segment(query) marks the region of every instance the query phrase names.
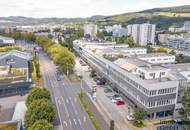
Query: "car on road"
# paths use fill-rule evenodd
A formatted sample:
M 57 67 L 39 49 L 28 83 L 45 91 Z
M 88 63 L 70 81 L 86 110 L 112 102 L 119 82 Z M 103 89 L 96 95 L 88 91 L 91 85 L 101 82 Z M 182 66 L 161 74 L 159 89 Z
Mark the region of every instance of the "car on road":
M 116 101 L 116 105 L 124 105 L 126 103 L 121 99 L 117 99 Z

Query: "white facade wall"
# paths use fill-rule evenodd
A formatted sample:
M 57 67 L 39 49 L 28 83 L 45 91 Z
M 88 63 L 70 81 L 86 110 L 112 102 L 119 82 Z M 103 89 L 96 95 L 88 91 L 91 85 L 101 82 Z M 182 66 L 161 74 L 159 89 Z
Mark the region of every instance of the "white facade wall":
M 165 69 L 161 70 L 163 69 L 155 70 L 150 70 L 152 69 L 148 70 L 143 68 L 137 67 L 136 71 L 136 75 L 137 73 L 140 77 L 141 75 L 141 78 L 148 79 L 156 79 L 168 77 L 167 76 L 169 72 L 169 69 Z
M 156 56 L 154 57 L 142 57 L 138 58 L 144 61 L 146 61 L 153 64 L 162 64 L 171 63 L 175 63 L 175 56 Z

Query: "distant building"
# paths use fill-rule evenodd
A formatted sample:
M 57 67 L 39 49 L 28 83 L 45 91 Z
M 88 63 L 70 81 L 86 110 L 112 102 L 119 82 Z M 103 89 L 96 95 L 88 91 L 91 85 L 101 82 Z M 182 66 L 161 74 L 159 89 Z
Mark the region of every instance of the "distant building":
M 95 38 L 97 33 L 98 28 L 97 25 L 91 24 L 85 24 L 84 27 L 84 36 L 89 35 L 90 35 L 91 38 Z
M 179 32 L 190 31 L 190 21 L 186 21 L 182 27 L 170 27 L 169 30 L 171 32 Z
M 167 38 L 166 45 L 167 47 L 181 51 L 190 51 L 190 36 L 189 34 L 185 35 L 186 34 L 182 35 L 184 34 L 180 35 L 171 35 Z
M 1 36 L 0 37 L 0 46 L 3 46 L 15 44 L 15 40 L 12 38 Z
M 144 23 L 146 24 L 137 24 L 129 25 L 127 26 L 128 34 L 129 36 L 130 34 L 133 38 L 134 42 L 142 46 L 147 46 L 145 45 L 150 44 L 154 45 L 155 43 L 155 37 L 156 25 L 152 24 Z
M 162 53 L 148 53 L 150 54 L 138 55 L 137 58 L 139 59 L 147 62 L 153 64 L 166 64 L 175 63 L 175 56 L 173 55 Z
M 167 40 L 170 35 L 171 34 L 158 34 L 158 40 L 160 44 L 162 44 L 166 43 Z

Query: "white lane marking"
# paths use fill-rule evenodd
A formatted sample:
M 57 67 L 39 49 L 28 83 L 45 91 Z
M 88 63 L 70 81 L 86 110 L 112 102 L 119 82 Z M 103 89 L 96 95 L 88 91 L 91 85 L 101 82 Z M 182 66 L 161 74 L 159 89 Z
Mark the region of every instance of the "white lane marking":
M 86 122 L 86 116 L 83 117 L 84 122 Z
M 62 83 L 63 86 L 66 86 L 64 85 L 66 84 Z
M 81 121 L 82 120 L 78 119 L 80 125 L 81 125 Z
M 60 111 L 58 106 L 58 102 L 57 101 L 58 97 L 55 97 L 55 100 L 58 112 L 59 119 L 61 120 Z M 61 127 L 63 130 L 63 126 L 61 122 Z
M 71 99 L 71 97 L 69 96 L 70 101 Z
M 59 105 L 61 105 L 61 100 L 59 99 L 57 99 Z
M 76 111 L 75 109 L 75 114 L 78 115 L 77 109 Z
M 77 102 L 77 98 L 75 96 L 74 101 Z
M 62 101 L 66 112 L 68 117 L 69 117 L 69 113 L 67 108 L 65 104 L 65 102 L 62 96 L 61 97 Z
M 74 107 L 74 105 L 72 101 L 71 102 L 72 107 Z
M 73 120 L 76 126 L 77 123 L 75 119 L 73 119 Z
M 69 100 L 67 99 L 66 98 L 66 102 L 69 103 Z
M 70 125 L 72 125 L 72 123 L 70 119 L 69 120 Z
M 67 122 L 65 121 L 63 122 L 66 127 L 67 127 Z

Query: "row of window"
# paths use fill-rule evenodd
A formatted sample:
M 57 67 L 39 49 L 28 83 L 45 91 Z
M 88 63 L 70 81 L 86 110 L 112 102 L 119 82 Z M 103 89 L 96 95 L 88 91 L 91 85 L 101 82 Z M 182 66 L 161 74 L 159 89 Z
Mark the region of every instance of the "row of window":
M 153 102 L 149 102 L 148 105 L 149 108 L 160 106 L 171 105 L 171 104 L 175 104 L 175 99 L 167 99 L 165 100 L 161 100 Z

